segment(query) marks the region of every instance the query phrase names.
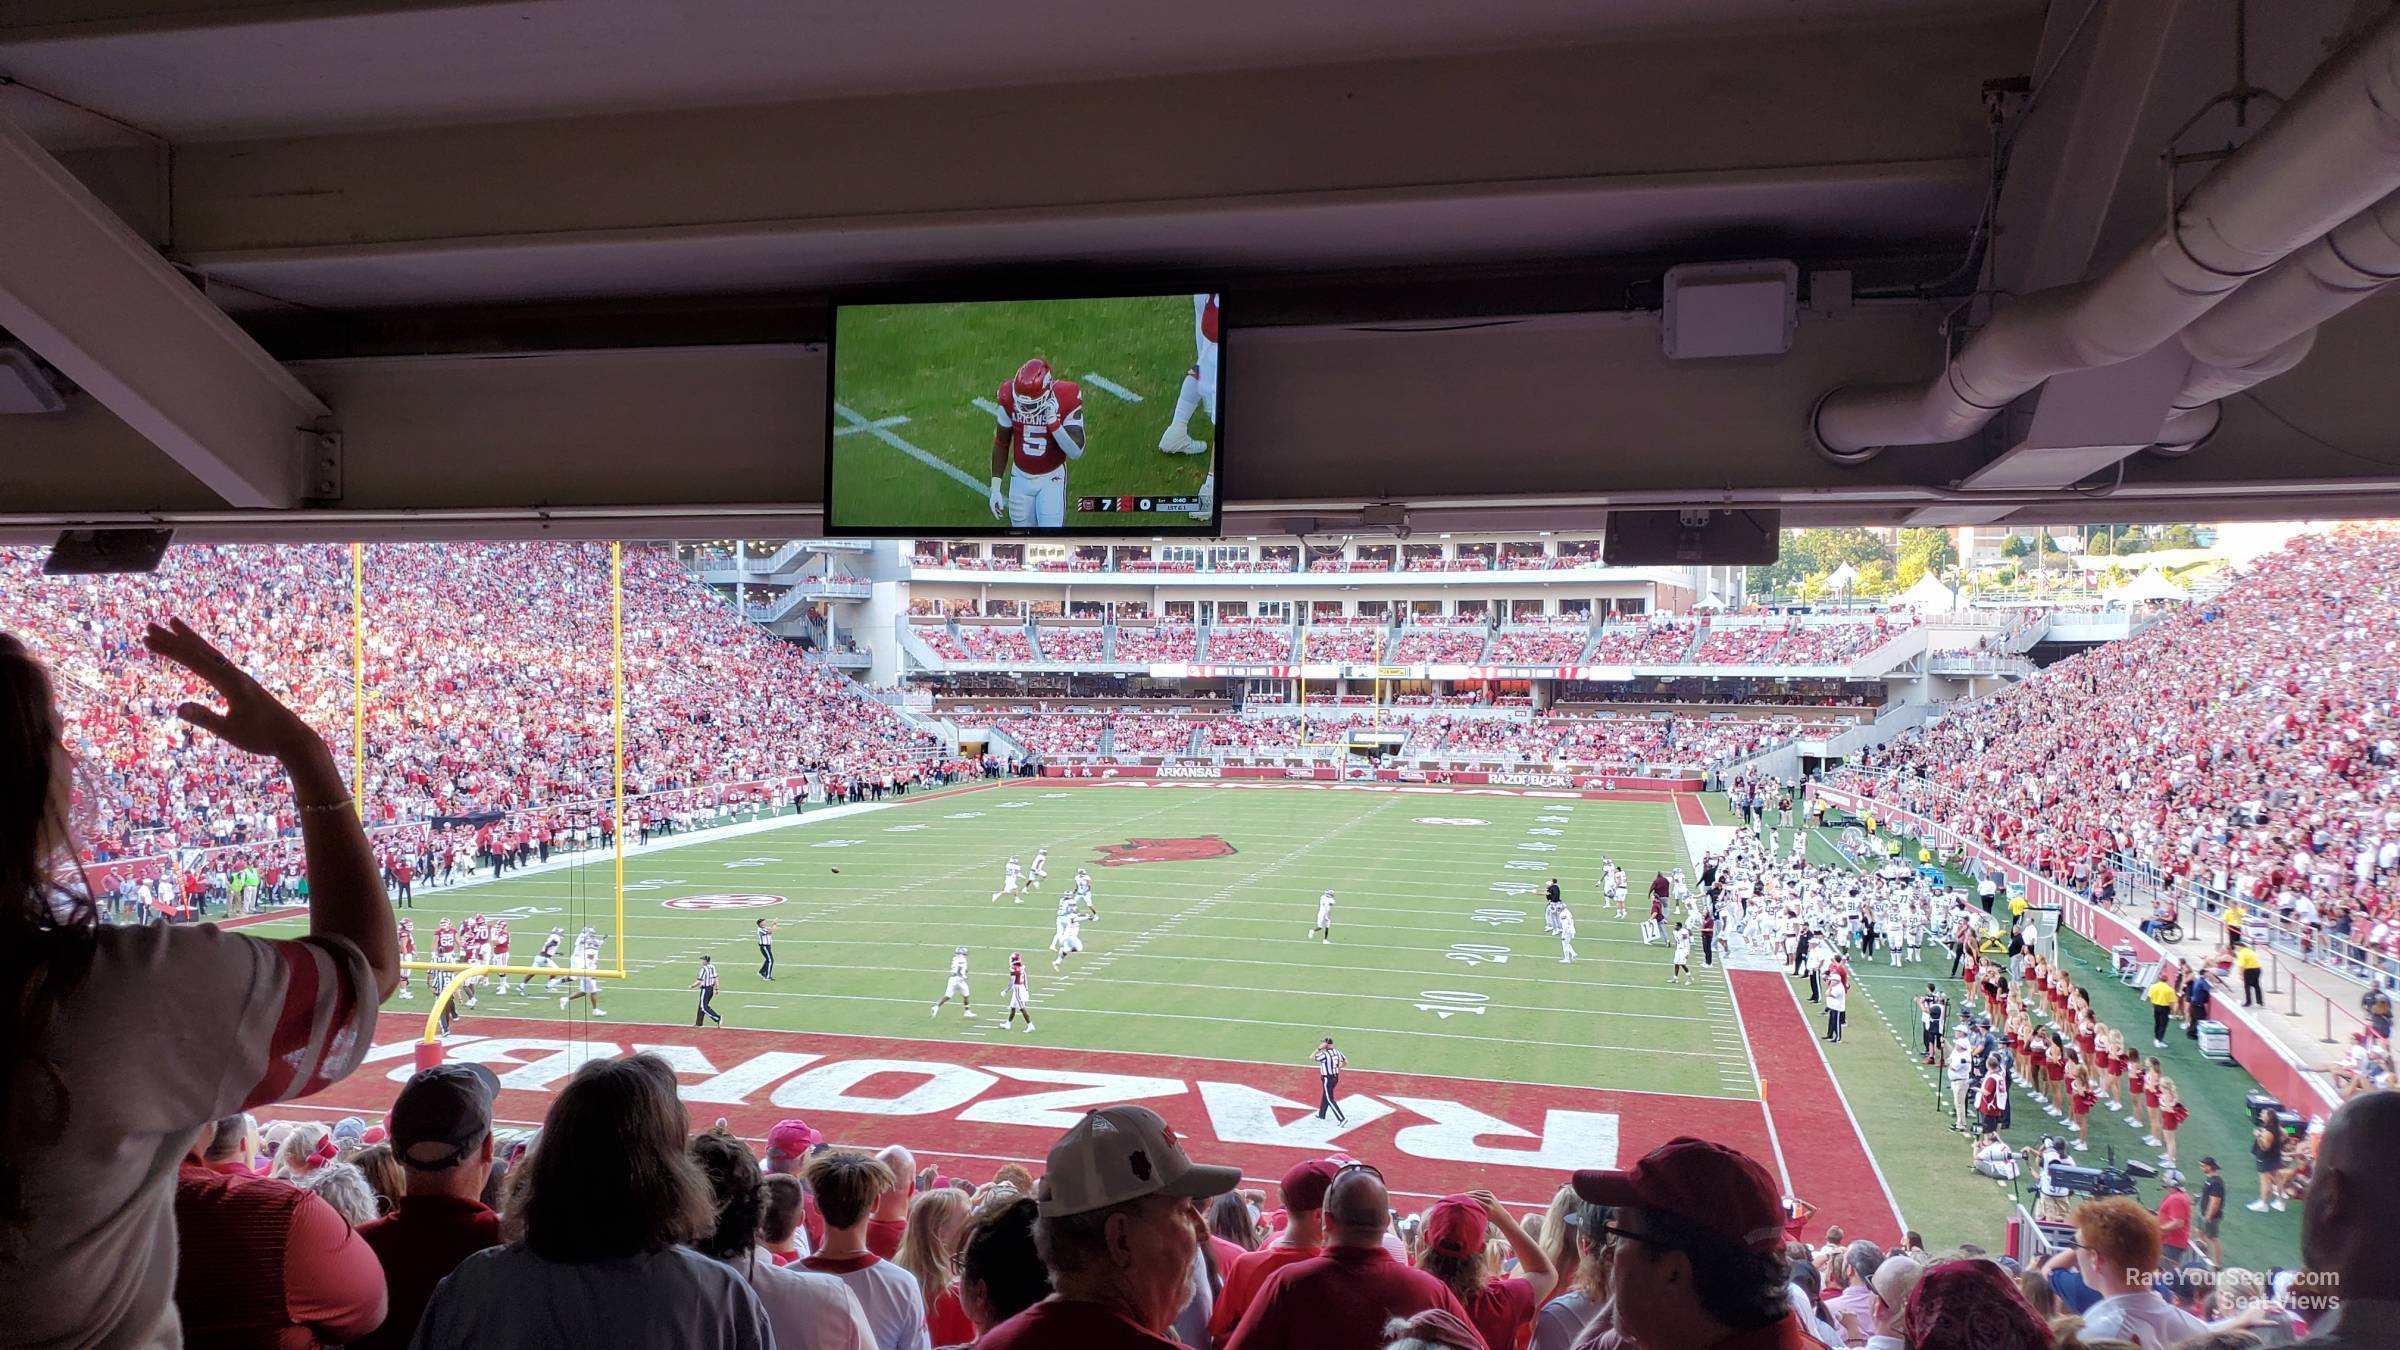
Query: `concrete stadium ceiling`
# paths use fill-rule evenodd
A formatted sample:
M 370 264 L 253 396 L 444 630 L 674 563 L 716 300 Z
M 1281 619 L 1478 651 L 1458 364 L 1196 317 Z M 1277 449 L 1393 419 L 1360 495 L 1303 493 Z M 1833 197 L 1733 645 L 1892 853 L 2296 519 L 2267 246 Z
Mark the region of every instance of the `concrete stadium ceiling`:
M 824 303 L 846 288 L 993 274 L 1221 282 L 1229 292 L 1228 530 L 1385 502 L 1532 527 L 1629 504 L 1780 504 L 1794 520 L 1900 521 L 1936 507 L 1999 520 L 2217 518 L 2400 511 L 2400 437 L 2378 405 L 2400 354 L 2400 304 L 2383 295 L 2328 324 L 2304 365 L 2241 399 L 2203 450 L 2173 463 L 2134 456 L 2113 489 L 2012 472 L 2017 489 L 1959 505 L 1958 486 L 2004 455 L 2035 400 L 1977 440 L 1891 451 L 1862 469 L 1835 468 L 1808 448 L 1809 407 L 1834 384 L 1924 379 L 1941 368 L 1945 321 L 1982 281 L 2009 294 L 2082 279 L 2135 247 L 2207 166 L 2169 178 L 2159 159 L 2175 129 L 2232 81 L 2234 0 L 1400 0 L 1129 7 L 1104 0 L 444 3 L 422 0 L 17 0 L 0 6 L 0 183 L 54 208 L 31 224 L 0 215 L 0 325 L 80 383 L 63 414 L 0 418 L 0 534 L 34 535 L 62 521 L 173 516 L 191 535 L 724 531 L 812 528 L 821 479 Z M 1658 351 L 1659 276 L 1672 263 L 1790 257 L 1812 278 L 1796 348 L 1780 359 L 1670 363 Z M 2249 79 L 2286 96 L 2389 0 L 2276 0 L 2251 17 Z M 2012 151 L 1983 269 L 1962 267 L 1989 201 L 1996 113 Z M 2178 148 L 2222 149 L 2266 117 L 2206 113 Z M 338 482 L 312 477 L 311 455 L 338 446 Z M 262 446 L 260 426 L 316 432 Z

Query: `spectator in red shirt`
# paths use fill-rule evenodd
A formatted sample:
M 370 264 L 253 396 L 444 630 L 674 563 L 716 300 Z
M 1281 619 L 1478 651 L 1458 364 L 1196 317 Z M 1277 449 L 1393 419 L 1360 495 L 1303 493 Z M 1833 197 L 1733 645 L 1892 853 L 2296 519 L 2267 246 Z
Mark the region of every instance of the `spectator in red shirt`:
M 391 1214 L 361 1226 L 360 1234 L 381 1261 L 392 1306 L 381 1328 L 355 1344 L 363 1350 L 405 1350 L 436 1287 L 469 1255 L 502 1242 L 500 1217 L 479 1199 L 494 1162 L 490 1111 L 499 1087 L 494 1071 L 480 1064 L 446 1064 L 417 1072 L 402 1089 L 388 1117 L 393 1148 L 405 1180 L 405 1194 Z
M 1260 1288 L 1272 1274 L 1286 1266 L 1318 1256 L 1324 1241 L 1323 1207 L 1326 1194 L 1339 1171 L 1339 1165 L 1328 1159 L 1313 1159 L 1295 1165 L 1283 1175 L 1279 1188 L 1287 1216 L 1286 1226 L 1273 1242 L 1236 1258 L 1223 1272 L 1223 1285 L 1212 1308 L 1209 1330 L 1212 1339 L 1221 1344 L 1228 1340 Z
M 1243 1315 L 1225 1350 L 1262 1350 L 1302 1345 L 1314 1350 L 1372 1350 L 1381 1345 L 1386 1322 L 1439 1307 L 1466 1322 L 1467 1310 L 1440 1279 L 1395 1260 L 1382 1244 L 1390 1213 L 1388 1193 L 1379 1173 L 1369 1165 L 1345 1165 L 1326 1196 L 1325 1213 L 1328 1246 L 1324 1253 L 1274 1272 Z
M 2170 1268 L 2182 1266 L 2188 1254 L 2192 1213 L 2192 1199 L 2182 1184 L 2169 1185 L 2156 1211 L 2163 1254 Z
M 880 1150 L 876 1155 L 897 1182 L 878 1197 L 866 1233 L 868 1250 L 883 1260 L 895 1260 L 905 1236 L 910 1206 L 917 1192 L 917 1169 L 913 1155 L 907 1148 L 895 1144 Z
M 179 1252 L 174 1298 L 186 1340 L 214 1346 L 311 1350 L 320 1343 L 345 1343 L 365 1335 L 384 1320 L 387 1303 L 382 1267 L 354 1229 L 320 1197 L 284 1181 L 214 1171 L 202 1161 L 216 1128 L 213 1122 L 198 1131 L 180 1169 L 174 1199 Z
M 1438 1200 L 1426 1217 L 1420 1268 L 1440 1279 L 1467 1309 L 1471 1322 L 1489 1347 L 1512 1347 L 1558 1282 L 1552 1261 L 1486 1189 Z M 1486 1237 L 1491 1226 L 1498 1226 L 1518 1260 L 1522 1276 L 1506 1277 L 1486 1272 Z
M 1064 1134 L 1049 1152 L 1046 1172 L 1036 1187 L 1036 1245 L 1056 1292 L 988 1332 L 978 1343 L 980 1350 L 1175 1350 L 1166 1332 L 1191 1299 L 1202 1228 L 1194 1201 L 1225 1193 L 1240 1182 L 1238 1168 L 1194 1164 L 1164 1120 L 1144 1106 L 1120 1105 L 1095 1109 Z
M 1720 1144 L 1685 1136 L 1656 1148 L 1625 1171 L 1577 1171 L 1572 1184 L 1585 1202 L 1615 1206 L 1610 1253 L 1616 1336 L 1640 1345 L 1708 1350 L 1804 1350 L 1822 1345 L 1799 1326 L 1786 1293 L 1789 1268 L 1782 1244 L 1785 1217 L 1777 1184 L 1753 1158 Z M 1580 1345 L 1589 1347 L 1612 1330 L 1597 1323 Z

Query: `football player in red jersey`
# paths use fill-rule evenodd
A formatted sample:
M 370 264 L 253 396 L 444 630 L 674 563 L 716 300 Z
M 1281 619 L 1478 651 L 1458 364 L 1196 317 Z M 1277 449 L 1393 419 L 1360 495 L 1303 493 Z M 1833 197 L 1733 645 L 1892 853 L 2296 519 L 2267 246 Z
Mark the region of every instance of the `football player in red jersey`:
M 1004 517 L 1013 528 L 1057 528 L 1065 525 L 1066 463 L 1084 454 L 1085 434 L 1080 388 L 1076 382 L 1054 380 L 1047 360 L 1037 357 L 1024 361 L 1013 378 L 999 385 L 989 504 L 995 520 Z
M 1162 435 L 1158 449 L 1168 454 L 1205 454 L 1209 444 L 1190 435 L 1189 422 L 1197 407 L 1205 406 L 1212 427 L 1218 425 L 1219 308 L 1216 294 L 1193 294 L 1195 359 L 1180 387 L 1171 424 Z M 1213 489 L 1213 469 L 1201 487 L 1202 510 L 1194 514 L 1208 515 Z

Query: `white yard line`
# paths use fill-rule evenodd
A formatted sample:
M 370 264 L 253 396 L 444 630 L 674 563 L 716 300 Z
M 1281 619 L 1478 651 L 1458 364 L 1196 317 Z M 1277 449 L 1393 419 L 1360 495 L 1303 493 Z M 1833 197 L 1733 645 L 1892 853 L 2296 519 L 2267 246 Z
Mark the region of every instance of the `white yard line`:
M 979 480 L 940 457 L 908 442 L 886 428 L 882 423 L 871 421 L 846 405 L 837 402 L 833 405 L 836 415 L 843 420 L 844 426 L 836 429 L 837 436 L 845 429 L 859 431 L 949 477 L 978 494 L 986 493 L 989 484 Z
M 1082 378 L 1083 382 L 1090 384 L 1112 395 L 1122 401 L 1137 403 L 1144 401 L 1142 396 L 1119 384 L 1096 373 L 1086 373 Z
M 893 416 L 870 422 L 862 422 L 845 425 L 834 430 L 833 435 L 838 438 L 879 429 L 887 429 L 908 424 L 911 419 L 906 416 Z

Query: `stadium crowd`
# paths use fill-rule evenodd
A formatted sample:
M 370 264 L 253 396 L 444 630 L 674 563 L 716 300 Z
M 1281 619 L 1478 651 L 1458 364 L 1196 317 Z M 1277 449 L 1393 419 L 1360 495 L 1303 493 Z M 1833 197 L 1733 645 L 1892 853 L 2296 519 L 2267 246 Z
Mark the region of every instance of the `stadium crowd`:
M 2318 1140 L 2305 1201 L 2304 1251 L 2313 1280 L 2212 1326 L 2164 1297 L 2159 1221 L 2126 1200 L 2092 1200 L 2072 1213 L 2078 1242 L 2061 1257 L 2093 1299 L 2075 1325 L 2048 1321 L 2002 1265 L 1966 1248 L 1942 1257 L 1850 1244 L 1827 1256 L 1798 1245 L 1809 1217 L 1758 1161 L 1719 1143 L 1678 1137 L 1622 1168 L 1573 1171 L 1545 1213 L 1520 1222 L 1485 1192 L 1451 1195 L 1401 1221 L 1380 1164 L 1350 1157 L 1295 1161 L 1269 1197 L 1242 1193 L 1240 1170 L 1195 1160 L 1163 1119 L 1140 1105 L 1092 1108 L 1052 1143 L 1041 1175 L 1011 1164 L 983 1184 L 947 1179 L 896 1144 L 874 1153 L 834 1146 L 799 1119 L 774 1125 L 761 1158 L 723 1122 L 694 1134 L 670 1061 L 650 1052 L 583 1063 L 552 1100 L 537 1133 L 503 1139 L 495 1119 L 500 1080 L 480 1065 L 435 1065 L 413 1073 L 381 1120 L 259 1127 L 254 1111 L 319 1093 L 357 1071 L 400 975 L 393 910 L 334 752 L 300 714 L 178 621 L 149 628 L 141 646 L 207 689 L 173 713 L 186 728 L 272 770 L 300 825 L 315 891 L 305 938 L 272 942 L 207 926 L 109 926 L 59 868 L 72 856 L 78 753 L 41 662 L 0 635 L 0 933 L 12 985 L 0 1007 L 0 1337 L 26 1344 L 786 1347 L 910 1350 L 970 1342 L 989 1350 L 1589 1347 L 1963 1350 L 2124 1343 L 2162 1350 L 2208 1335 L 2306 1322 L 2316 1345 L 2386 1345 L 2400 1318 L 2400 1266 L 2388 1257 L 2388 1220 L 2400 1204 L 2400 1093 L 2363 1093 L 2336 1110 Z
M 2306 939 L 2339 938 L 2370 950 L 2387 964 L 2400 950 L 2400 536 L 2387 527 L 2348 526 L 2297 538 L 2215 599 L 2189 606 L 2128 637 L 2061 662 L 1989 698 L 1951 706 L 1940 721 L 1874 752 L 1847 781 L 1874 798 L 1893 801 L 2077 890 L 2109 894 L 2123 866 L 2137 865 L 2176 887 L 2195 887 L 2210 907 L 2274 916 Z
M 365 804 L 384 858 L 468 866 L 597 831 L 612 789 L 609 561 L 604 545 L 376 545 L 363 556 Z M 173 721 L 193 683 L 149 657 L 129 634 L 160 614 L 189 614 L 223 637 L 228 653 L 312 723 L 330 729 L 337 756 L 348 764 L 353 720 L 351 573 L 348 551 L 328 546 L 177 548 L 152 575 L 44 578 L 38 550 L 0 549 L 0 631 L 18 632 L 57 671 L 64 736 L 79 758 L 78 831 L 91 864 L 141 857 L 147 864 L 100 869 L 94 880 L 160 883 L 169 865 L 216 898 L 232 875 L 254 869 L 287 896 L 297 883 L 299 821 L 273 779 L 246 756 Z M 950 775 L 933 742 L 833 670 L 743 620 L 678 568 L 668 550 L 633 547 L 624 552 L 625 784 L 635 823 L 667 829 L 732 805 L 781 802 L 806 781 L 830 797 Z
M 1265 662 L 1288 663 L 1294 659 L 1292 629 L 1282 621 L 1243 623 L 1229 623 L 1221 621 L 1209 629 L 1203 660 L 1215 664 Z
M 1398 663 L 1433 663 L 1462 664 L 1480 662 L 1490 633 L 1480 621 L 1449 624 L 1427 624 L 1420 621 L 1403 630 L 1394 650 L 1393 659 Z

